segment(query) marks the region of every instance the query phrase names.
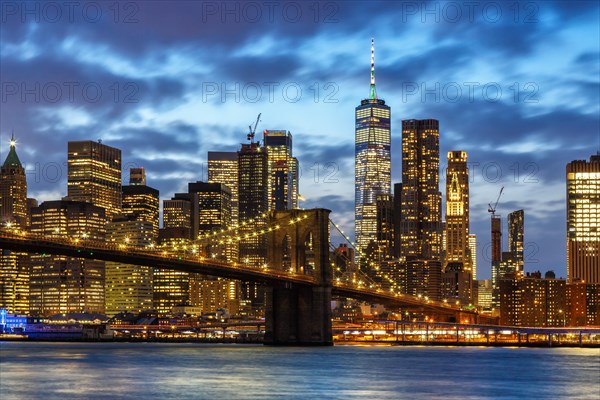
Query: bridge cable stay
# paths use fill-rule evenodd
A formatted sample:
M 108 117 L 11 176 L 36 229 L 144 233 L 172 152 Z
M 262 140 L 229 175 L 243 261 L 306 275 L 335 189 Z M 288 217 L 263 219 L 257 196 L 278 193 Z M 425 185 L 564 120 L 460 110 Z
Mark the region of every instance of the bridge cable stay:
M 345 282 L 354 284 L 358 283 L 359 287 L 363 282 L 367 283 L 367 286 L 371 288 L 374 286 L 376 289 L 379 285 L 375 281 L 362 271 L 358 270 L 350 271 L 342 271 L 340 267 L 335 264 L 335 260 L 333 255 L 329 258 L 332 264 L 334 275 L 334 279 L 338 282 Z M 338 253 L 337 256 L 342 257 L 344 261 L 348 264 L 352 264 L 354 262 L 347 255 Z M 335 253 L 336 247 L 330 242 L 330 249 L 332 254 Z
M 350 240 L 350 239 L 333 220 L 329 219 L 330 222 L 334 227 L 350 245 L 356 252 L 358 254 L 368 260 L 370 257 L 356 247 L 355 243 Z M 381 285 L 373 280 L 366 271 L 362 270 L 360 265 L 356 266 L 358 274 L 362 277 L 373 286 L 376 288 L 381 289 Z M 391 283 L 396 283 L 386 274 L 382 275 Z M 370 260 L 370 265 L 373 265 L 373 259 Z M 380 270 L 377 266 L 375 270 Z M 389 290 L 393 292 L 393 288 Z
M 375 271 L 380 271 L 380 267 L 376 264 L 374 259 L 357 248 L 355 243 L 350 240 L 350 239 L 333 220 L 330 219 L 330 221 L 336 229 L 344 238 L 356 252 L 358 254 L 365 259 L 366 259 L 369 265 L 374 267 Z M 398 284 L 395 280 L 386 273 L 382 273 L 380 276 L 386 279 L 392 286 Z M 365 271 L 361 271 L 364 274 L 369 274 Z M 390 291 L 394 292 L 393 288 L 391 288 Z M 360 266 L 358 266 L 359 270 L 360 270 Z
M 199 235 L 198 240 L 201 243 L 209 242 L 209 244 L 219 244 L 232 243 L 235 241 L 239 241 L 246 238 L 263 235 L 280 228 L 279 224 L 283 221 L 290 220 L 289 224 L 296 223 L 308 217 L 306 213 L 302 218 L 298 217 L 289 216 L 282 220 L 278 221 L 272 225 L 266 223 L 264 227 L 251 234 L 240 235 L 237 230 L 241 227 L 252 224 L 258 218 L 265 218 L 268 213 L 264 213 L 259 216 L 244 221 L 239 224 L 235 224 L 204 235 Z

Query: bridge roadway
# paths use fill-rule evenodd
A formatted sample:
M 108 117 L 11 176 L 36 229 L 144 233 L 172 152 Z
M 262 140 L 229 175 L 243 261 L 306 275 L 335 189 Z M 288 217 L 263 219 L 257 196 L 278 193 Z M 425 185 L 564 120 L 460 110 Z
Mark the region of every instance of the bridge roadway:
M 262 282 L 269 285 L 278 284 L 317 285 L 313 276 L 266 267 L 260 268 L 246 267 L 237 263 L 232 264 L 217 259 L 204 257 L 198 254 L 170 253 L 158 248 L 142 248 L 78 238 L 56 237 L 49 239 L 43 236 L 24 232 L 16 233 L 0 229 L 0 249 L 31 253 L 60 255 L 81 258 L 117 262 L 134 265 L 140 265 L 240 280 Z M 389 292 L 376 288 L 370 288 L 364 285 L 357 285 L 334 279 L 332 285 L 332 295 L 398 307 L 407 307 L 442 314 L 455 314 L 459 312 L 465 314 L 476 315 L 475 312 L 462 309 L 458 306 L 399 293 Z

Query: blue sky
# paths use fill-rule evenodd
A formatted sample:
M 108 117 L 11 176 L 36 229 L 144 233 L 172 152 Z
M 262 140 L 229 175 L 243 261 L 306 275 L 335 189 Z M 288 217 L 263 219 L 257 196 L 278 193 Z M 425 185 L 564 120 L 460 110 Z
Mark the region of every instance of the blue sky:
M 4 1 L 0 6 L 0 151 L 5 158 L 11 129 L 15 130 L 20 158 L 26 165 L 30 196 L 49 201 L 66 195 L 66 141 L 102 138 L 104 143 L 123 149 L 123 166 L 145 166 L 150 186 L 160 189 L 162 199 L 184 190 L 188 181 L 206 179 L 206 159 L 208 150 L 236 151 L 259 112 L 263 114 L 258 129 L 288 129 L 294 136 L 294 153 L 300 159 L 302 207 L 327 207 L 348 232 L 353 231 L 354 139 L 354 108 L 369 94 L 370 40 L 375 36 L 377 93 L 392 107 L 392 163 L 394 183 L 401 180 L 401 119 L 439 118 L 442 166 L 447 150 L 467 150 L 471 164 L 471 231 L 478 235 L 478 278 L 490 277 L 488 203 L 494 201 L 501 186 L 506 186 L 498 210 L 501 215 L 520 208 L 526 211 L 526 271 L 554 269 L 559 276 L 565 276 L 565 164 L 575 159 L 587 159 L 600 147 L 600 9 L 597 1 L 471 2 L 261 2 L 169 1 L 49 3 Z M 442 172 L 440 182 L 442 192 L 446 180 Z

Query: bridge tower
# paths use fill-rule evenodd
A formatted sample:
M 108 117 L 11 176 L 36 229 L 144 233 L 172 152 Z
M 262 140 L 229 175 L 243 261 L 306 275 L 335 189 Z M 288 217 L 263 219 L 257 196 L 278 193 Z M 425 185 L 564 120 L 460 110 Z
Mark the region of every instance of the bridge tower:
M 271 211 L 269 215 L 269 227 L 280 226 L 267 235 L 268 244 L 267 263 L 272 268 L 314 276 L 314 285 L 282 284 L 267 288 L 265 345 L 332 345 L 331 302 L 332 281 L 333 275 L 329 259 L 329 244 L 330 240 L 329 223 L 330 210 L 318 208 L 318 209 L 301 210 L 297 209 L 289 210 Z

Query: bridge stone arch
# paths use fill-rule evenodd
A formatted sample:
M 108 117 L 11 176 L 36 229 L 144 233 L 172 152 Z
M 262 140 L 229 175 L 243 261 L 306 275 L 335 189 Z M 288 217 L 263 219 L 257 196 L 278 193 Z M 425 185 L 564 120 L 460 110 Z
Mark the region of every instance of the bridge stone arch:
M 280 226 L 269 233 L 267 239 L 267 263 L 270 268 L 290 271 L 311 276 L 315 279 L 313 285 L 284 284 L 269 287 L 267 291 L 265 343 L 284 345 L 332 345 L 331 308 L 331 294 L 333 273 L 330 263 L 330 253 L 329 209 L 310 209 L 308 210 L 290 210 L 270 211 L 269 216 L 269 227 Z

